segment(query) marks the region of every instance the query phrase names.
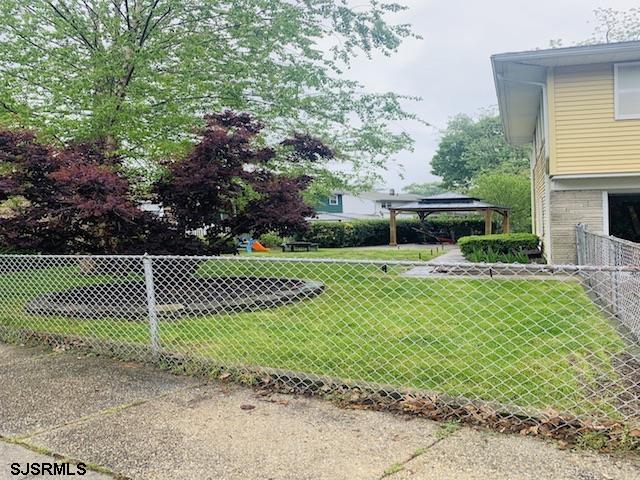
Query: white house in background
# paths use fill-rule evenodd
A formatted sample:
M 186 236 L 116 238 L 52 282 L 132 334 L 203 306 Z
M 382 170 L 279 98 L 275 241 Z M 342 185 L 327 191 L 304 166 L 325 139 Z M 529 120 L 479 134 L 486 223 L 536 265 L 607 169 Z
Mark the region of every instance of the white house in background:
M 164 208 L 160 204 L 147 201 L 143 201 L 138 204 L 140 210 L 151 213 L 156 216 L 160 217 L 164 217 Z
M 312 219 L 314 221 L 342 221 L 355 220 L 378 219 L 389 218 L 389 208 L 395 208 L 418 201 L 425 196 L 410 194 L 405 194 L 397 193 L 392 189 L 386 192 L 373 191 L 369 192 L 363 192 L 355 194 L 344 191 L 335 191 L 326 199 L 316 206 L 317 213 L 317 217 Z

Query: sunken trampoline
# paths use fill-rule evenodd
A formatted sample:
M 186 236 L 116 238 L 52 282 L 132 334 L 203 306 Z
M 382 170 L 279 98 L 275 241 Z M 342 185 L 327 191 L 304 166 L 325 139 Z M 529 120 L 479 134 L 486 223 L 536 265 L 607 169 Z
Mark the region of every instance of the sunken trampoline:
M 228 277 L 202 278 L 192 277 L 186 282 L 166 284 L 156 283 L 155 288 L 155 308 L 158 315 L 168 319 L 186 316 L 202 316 L 216 313 L 250 311 L 270 308 L 311 298 L 321 293 L 324 289 L 324 284 L 308 280 L 280 278 L 244 277 Z M 98 284 L 76 287 L 59 292 L 45 294 L 28 302 L 25 307 L 27 313 L 32 315 L 81 318 L 85 319 L 118 318 L 134 320 L 144 320 L 148 314 L 148 301 L 145 281 L 129 281 L 127 282 Z

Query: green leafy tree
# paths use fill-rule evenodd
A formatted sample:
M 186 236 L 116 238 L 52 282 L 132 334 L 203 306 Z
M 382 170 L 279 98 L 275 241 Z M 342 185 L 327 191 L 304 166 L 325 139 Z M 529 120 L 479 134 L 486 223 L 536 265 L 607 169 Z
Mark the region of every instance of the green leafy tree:
M 512 230 L 516 232 L 531 232 L 531 186 L 528 171 L 524 171 L 518 174 L 503 172 L 487 173 L 481 174 L 473 179 L 473 184 L 469 191 L 470 194 L 491 203 L 512 208 L 510 217 Z
M 464 189 L 470 186 L 473 178 L 479 174 L 499 168 L 503 171 L 518 172 L 527 167 L 529 161 L 526 149 L 511 146 L 506 142 L 499 117 L 492 115 L 483 115 L 477 120 L 461 113 L 450 120 L 443 134 L 436 153 L 431 162 L 432 173 L 442 178 L 442 186 L 447 189 Z
M 356 55 L 371 55 L 375 50 L 391 55 L 406 37 L 413 36 L 408 25 L 388 23 L 388 16 L 405 8 L 397 4 L 371 0 L 364 7 L 350 8 L 346 0 L 21 0 L 3 0 L 0 4 L 0 122 L 9 127 L 34 128 L 62 142 L 104 140 L 108 148 L 137 162 L 128 162 L 144 174 L 157 158 L 186 151 L 195 138 L 188 131 L 202 127 L 202 112 L 229 109 L 251 112 L 270 126 L 265 138 L 302 130 L 332 145 L 339 159 L 352 164 L 356 171 L 377 170 L 396 152 L 409 147 L 413 141 L 404 133 L 393 133 L 386 126 L 393 122 L 414 117 L 399 105 L 404 98 L 393 93 L 369 93 L 357 82 L 344 79 L 341 74 Z
M 441 182 L 427 182 L 425 183 L 414 183 L 410 184 L 404 188 L 404 192 L 408 193 L 420 195 L 430 196 L 442 193 L 446 191 Z
M 640 40 L 640 8 L 636 7 L 625 10 L 619 10 L 608 7 L 601 7 L 594 10 L 593 13 L 595 18 L 593 24 L 595 25 L 591 36 L 585 40 L 576 43 L 576 45 L 591 45 L 598 44 Z M 558 48 L 566 46 L 561 38 L 554 39 L 549 42 L 549 48 Z
M 591 37 L 580 44 L 593 44 L 640 40 L 640 8 L 635 7 L 628 10 L 618 10 L 611 8 L 599 8 L 594 10 L 595 22 L 595 27 Z

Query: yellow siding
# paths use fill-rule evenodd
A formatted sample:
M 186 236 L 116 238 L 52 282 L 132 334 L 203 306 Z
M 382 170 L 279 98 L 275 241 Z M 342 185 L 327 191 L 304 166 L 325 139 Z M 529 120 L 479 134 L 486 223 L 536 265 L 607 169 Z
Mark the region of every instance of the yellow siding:
M 544 156 L 544 152 L 540 155 L 536 155 L 532 178 L 534 194 L 533 202 L 534 212 L 534 217 L 532 223 L 534 233 L 542 237 L 545 233 L 544 229 L 546 205 L 545 204 L 545 179 Z
M 555 68 L 549 90 L 550 104 L 554 106 L 550 116 L 553 148 L 550 169 L 551 175 L 603 173 L 640 173 L 640 120 L 614 120 L 614 93 L 613 64 L 600 64 L 595 65 Z
M 540 110 L 538 116 L 534 133 L 531 156 L 532 156 L 532 192 L 533 196 L 532 201 L 532 226 L 533 232 L 543 238 L 545 232 L 546 200 L 546 175 L 547 171 L 546 164 L 546 149 L 547 143 L 545 128 L 542 118 L 542 111 Z

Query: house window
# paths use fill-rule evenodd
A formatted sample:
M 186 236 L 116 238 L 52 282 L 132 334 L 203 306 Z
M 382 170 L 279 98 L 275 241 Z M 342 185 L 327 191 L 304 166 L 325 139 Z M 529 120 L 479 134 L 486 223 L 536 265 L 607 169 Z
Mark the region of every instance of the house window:
M 608 199 L 609 234 L 621 238 L 635 242 L 640 242 L 640 194 L 609 194 Z
M 339 205 L 339 200 L 338 195 L 331 195 L 329 198 L 328 204 L 332 206 L 336 206 Z
M 615 104 L 615 119 L 640 119 L 640 62 L 617 64 L 614 66 Z
M 392 208 L 392 203 L 387 201 L 382 201 L 381 203 L 381 207 L 384 209 L 388 209 Z

